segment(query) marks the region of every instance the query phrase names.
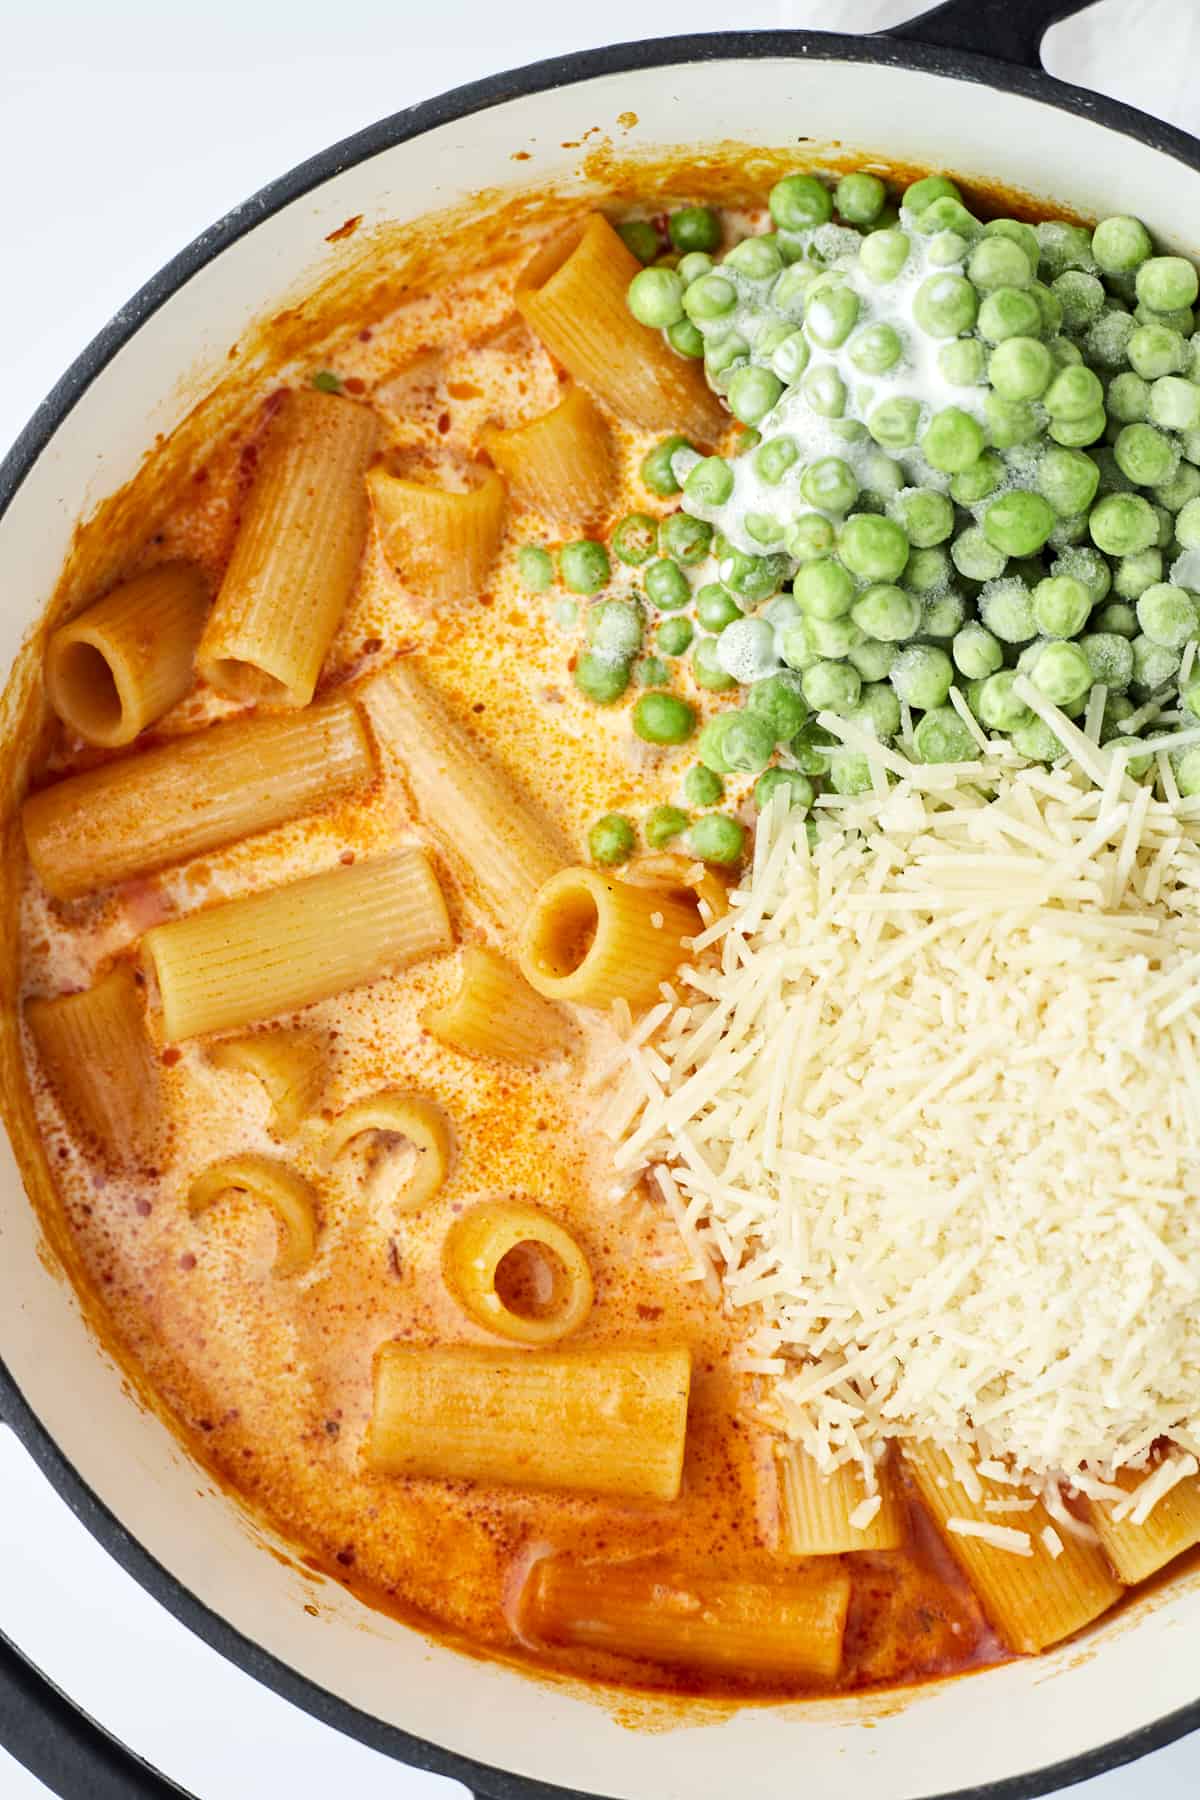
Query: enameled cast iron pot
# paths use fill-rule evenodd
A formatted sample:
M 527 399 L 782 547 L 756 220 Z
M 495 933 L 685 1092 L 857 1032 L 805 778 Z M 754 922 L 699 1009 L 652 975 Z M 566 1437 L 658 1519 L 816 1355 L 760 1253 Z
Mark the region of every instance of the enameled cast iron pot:
M 319 1718 L 400 1760 L 458 1777 L 490 1800 L 548 1800 L 563 1789 L 634 1800 L 782 1799 L 799 1789 L 825 1800 L 1023 1800 L 1095 1774 L 1200 1727 L 1200 1579 L 1185 1580 L 1072 1649 L 923 1691 L 908 1704 L 747 1708 L 725 1723 L 653 1733 L 627 1730 L 600 1705 L 435 1645 L 327 1587 L 319 1623 L 304 1616 L 301 1579 L 251 1537 L 235 1507 L 199 1490 L 195 1467 L 159 1422 L 125 1398 L 118 1369 L 98 1351 L 69 1289 L 38 1260 L 40 1233 L 6 1142 L 0 1144 L 0 1411 L 59 1491 L 104 1547 L 178 1618 L 257 1679 Z M 213 227 L 149 283 L 87 349 L 45 401 L 0 468 L 0 669 L 6 668 L 52 590 L 79 513 L 129 479 L 154 435 L 178 423 L 180 366 L 201 332 L 215 359 L 282 294 L 319 275 L 312 248 L 349 216 L 405 220 L 451 205 L 498 180 L 555 181 L 569 173 L 577 124 L 637 113 L 639 146 L 686 142 L 700 120 L 712 137 L 770 146 L 835 140 L 897 160 L 959 170 L 1067 201 L 1083 213 L 1134 212 L 1177 248 L 1196 254 L 1200 230 L 1200 143 L 1131 109 L 1053 81 L 1039 67 L 1043 32 L 1088 0 L 952 0 L 909 25 L 869 39 L 808 32 L 733 33 L 652 41 L 574 55 L 478 82 L 385 120 L 292 171 Z M 157 1800 L 179 1792 L 81 1716 L 0 1637 L 0 1738 L 68 1800 Z

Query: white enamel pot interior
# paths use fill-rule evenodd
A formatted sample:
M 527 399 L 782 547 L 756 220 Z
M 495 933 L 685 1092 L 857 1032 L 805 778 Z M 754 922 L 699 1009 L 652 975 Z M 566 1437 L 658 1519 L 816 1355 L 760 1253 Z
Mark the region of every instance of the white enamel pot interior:
M 11 1378 L 10 1413 L 32 1450 L 107 1545 L 180 1616 L 257 1675 L 332 1722 L 397 1755 L 458 1773 L 494 1795 L 531 1791 L 529 1781 L 633 1800 L 723 1800 L 747 1788 L 759 1800 L 789 1800 L 798 1787 L 823 1800 L 919 1800 L 962 1792 L 1033 1794 L 1121 1759 L 1200 1722 L 1200 1580 L 1186 1580 L 1067 1651 L 921 1691 L 913 1700 L 747 1709 L 717 1722 L 639 1732 L 580 1696 L 439 1646 L 270 1556 L 234 1506 L 210 1487 L 161 1424 L 127 1399 L 117 1368 L 98 1350 L 69 1288 L 39 1260 L 40 1233 L 6 1144 L 0 1154 L 0 1347 Z M 1194 255 L 1200 247 L 1200 182 L 1191 141 L 1036 77 L 935 53 L 794 34 L 684 41 L 603 52 L 484 84 L 387 123 L 290 177 L 183 257 L 107 336 L 48 402 L 7 465 L 8 506 L 0 526 L 0 668 L 7 666 L 52 591 L 76 519 L 130 478 L 152 438 L 179 422 L 181 376 L 196 364 L 216 370 L 248 324 L 328 269 L 326 235 L 355 213 L 371 222 L 419 217 L 489 186 L 570 179 L 582 126 L 597 125 L 634 147 L 726 138 L 778 148 L 803 138 L 996 179 L 1088 212 L 1137 213 L 1167 242 Z M 616 121 L 633 112 L 639 124 L 623 134 Z

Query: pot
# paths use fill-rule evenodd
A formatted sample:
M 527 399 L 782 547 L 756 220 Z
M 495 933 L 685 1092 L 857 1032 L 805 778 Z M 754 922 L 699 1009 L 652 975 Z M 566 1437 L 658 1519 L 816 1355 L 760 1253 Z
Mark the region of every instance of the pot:
M 130 1403 L 119 1368 L 96 1345 L 72 1288 L 52 1265 L 7 1142 L 0 1151 L 0 1412 L 104 1547 L 175 1615 L 251 1675 L 326 1722 L 397 1759 L 457 1777 L 491 1800 L 545 1800 L 568 1789 L 630 1800 L 722 1800 L 748 1783 L 758 1800 L 784 1800 L 798 1779 L 823 1800 L 1010 1800 L 1044 1793 L 1140 1755 L 1200 1725 L 1200 1574 L 1178 1579 L 1072 1647 L 904 1696 L 756 1707 L 658 1732 L 630 1730 L 593 1699 L 432 1642 L 327 1583 L 315 1622 L 302 1611 L 312 1592 L 293 1562 L 269 1555 L 236 1506 L 212 1489 L 158 1418 Z M 676 144 L 696 119 L 714 136 L 774 147 L 794 143 L 801 123 L 810 149 L 833 140 L 889 159 L 985 176 L 1091 213 L 1134 212 L 1171 246 L 1196 255 L 1188 226 L 1200 216 L 1200 143 L 1135 111 L 1051 80 L 1039 67 L 1043 32 L 1087 0 L 952 0 L 911 23 L 871 39 L 810 32 L 734 33 L 644 42 L 584 53 L 481 81 L 387 119 L 295 169 L 214 226 L 150 282 L 84 352 L 36 413 L 0 469 L 0 667 L 8 667 L 53 589 L 79 515 L 129 480 L 156 432 L 172 430 L 187 407 L 180 350 L 202 331 L 211 378 L 249 323 L 328 270 L 326 236 L 351 218 L 406 220 L 452 205 L 494 182 L 555 183 L 571 174 L 581 119 L 615 130 L 620 115 L 636 114 L 638 146 Z M 9 1748 L 61 1795 L 154 1800 L 180 1791 L 106 1737 L 0 1640 L 0 1731 Z

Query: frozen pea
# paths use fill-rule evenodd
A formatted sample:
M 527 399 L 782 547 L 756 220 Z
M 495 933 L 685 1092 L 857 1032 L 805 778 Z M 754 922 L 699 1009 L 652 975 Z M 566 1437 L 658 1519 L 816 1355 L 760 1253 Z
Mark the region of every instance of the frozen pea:
M 1189 338 L 1197 326 L 1193 309 L 1189 307 L 1165 311 L 1158 311 L 1139 301 L 1133 314 L 1139 324 L 1160 326 L 1177 333 L 1184 338 Z
M 901 577 L 902 586 L 923 596 L 946 587 L 952 579 L 952 566 L 947 553 L 943 547 L 936 546 L 912 550 Z
M 1003 648 L 999 640 L 980 622 L 972 620 L 962 626 L 954 636 L 951 653 L 956 668 L 967 680 L 982 680 L 1002 667 L 1004 658 Z
M 881 683 L 888 676 L 897 652 L 894 643 L 863 636 L 858 642 L 850 646 L 847 652 L 848 659 L 857 670 L 864 683 Z
M 1100 471 L 1094 460 L 1082 451 L 1052 446 L 1045 451 L 1039 460 L 1035 477 L 1038 490 L 1059 516 L 1068 517 L 1086 511 L 1093 501 L 1099 485 Z
M 1132 315 L 1123 309 L 1112 308 L 1104 310 L 1089 328 L 1085 342 L 1087 360 L 1104 368 L 1118 370 L 1127 363 L 1130 339 L 1137 327 Z
M 1146 379 L 1131 371 L 1126 371 L 1114 377 L 1108 386 L 1105 399 L 1107 411 L 1111 418 L 1121 423 L 1132 423 L 1144 420 L 1148 416 L 1150 387 Z
M 711 272 L 714 266 L 712 256 L 701 250 L 692 250 L 682 255 L 676 271 L 685 287 L 690 286 L 694 281 Z
M 737 303 L 737 289 L 733 282 L 717 271 L 701 276 L 685 288 L 682 303 L 683 311 L 701 330 L 731 315 Z
M 1092 233 L 1092 253 L 1099 268 L 1106 274 L 1120 274 L 1136 270 L 1152 253 L 1152 243 L 1149 232 L 1141 221 L 1129 215 L 1113 215 L 1100 221 Z
M 979 300 L 970 281 L 955 273 L 944 271 L 928 276 L 918 288 L 913 300 L 913 317 L 918 326 L 929 335 L 938 338 L 954 338 L 975 326 Z M 1018 247 L 1012 246 L 1019 258 L 1025 260 Z M 973 256 L 987 247 L 980 243 Z
M 830 786 L 839 794 L 850 796 L 868 792 L 874 788 L 874 776 L 869 758 L 865 755 L 847 750 L 842 750 L 834 753 L 831 759 L 829 775 Z
M 965 602 L 960 594 L 952 589 L 927 596 L 922 607 L 920 634 L 923 638 L 950 642 L 963 624 L 966 611 Z
M 768 202 L 772 219 L 782 231 L 799 231 L 826 223 L 833 215 L 834 201 L 829 189 L 813 175 L 793 174 L 780 179 L 771 189 Z
M 818 659 L 839 660 L 848 656 L 851 650 L 859 644 L 862 634 L 849 615 L 832 619 L 809 617 L 805 618 L 805 628 L 808 640 Z
M 1186 589 L 1169 583 L 1157 583 L 1145 589 L 1137 602 L 1137 617 L 1142 632 L 1152 643 L 1177 651 L 1200 633 L 1196 604 Z
M 1082 354 L 1077 345 L 1065 336 L 1058 335 L 1049 338 L 1048 345 L 1057 369 L 1078 365 L 1083 361 Z
M 684 317 L 683 301 L 684 285 L 675 270 L 659 267 L 642 268 L 631 280 L 626 296 L 628 309 L 639 323 L 654 329 L 665 329 L 675 324 Z
M 980 235 L 980 224 L 958 198 L 944 194 L 921 210 L 915 221 L 915 228 L 923 237 L 930 238 L 949 232 L 969 243 Z
M 1175 521 L 1175 536 L 1183 549 L 1200 549 L 1200 498 L 1186 502 L 1180 510 Z
M 552 584 L 554 577 L 553 563 L 550 555 L 543 547 L 535 545 L 523 545 L 518 552 L 517 559 L 518 571 L 524 585 L 533 593 L 545 592 Z
M 1063 309 L 1061 303 L 1048 285 L 1040 280 L 1036 280 L 1029 285 L 1029 290 L 1039 307 L 1041 334 L 1052 337 L 1060 331 L 1063 320 Z
M 1184 708 L 1195 717 L 1200 718 L 1200 675 L 1193 675 L 1185 686 L 1180 688 L 1180 698 Z
M 1140 495 L 1129 493 L 1110 493 L 1094 505 L 1089 516 L 1089 530 L 1096 547 L 1109 556 L 1125 556 L 1151 547 L 1157 541 L 1158 523 L 1151 503 Z
M 1010 449 L 1039 437 L 1041 428 L 1038 415 L 1029 402 L 1008 400 L 994 390 L 988 392 L 984 400 L 984 408 L 990 445 L 999 450 Z
M 695 821 L 688 831 L 685 841 L 688 853 L 699 860 L 726 866 L 739 862 L 745 851 L 745 827 L 738 821 L 727 814 L 709 813 Z
M 758 556 L 737 550 L 733 550 L 720 561 L 719 572 L 722 583 L 740 599 L 756 606 L 777 592 L 789 571 L 788 558 L 781 554 Z
M 1059 518 L 1047 542 L 1049 547 L 1057 550 L 1080 543 L 1087 535 L 1087 513 L 1081 513 Z
M 632 854 L 636 843 L 636 834 L 632 822 L 624 815 L 608 814 L 595 822 L 588 833 L 588 846 L 593 862 L 603 866 L 615 866 L 626 862 Z
M 1012 218 L 1002 217 L 990 220 L 983 228 L 984 235 L 1005 237 L 1021 245 L 1032 265 L 1036 268 L 1040 257 L 1040 249 L 1036 231 L 1033 226 Z
M 950 178 L 940 174 L 921 177 L 906 188 L 902 197 L 902 208 L 914 215 L 918 215 L 935 201 L 944 197 L 961 201 L 961 193 L 957 186 Z
M 878 680 L 864 686 L 858 705 L 847 715 L 849 721 L 869 731 L 882 742 L 886 742 L 896 734 L 900 727 L 900 702 L 892 685 L 885 680 Z
M 717 714 L 704 725 L 696 742 L 700 761 L 719 775 L 733 772 L 758 774 L 767 764 L 775 747 L 769 724 L 754 714 L 740 710 L 728 710 Z
M 953 681 L 954 667 L 947 653 L 935 645 L 911 644 L 899 652 L 892 666 L 889 678 L 899 699 L 910 706 L 924 710 L 941 705 L 945 700 Z
M 988 377 L 997 393 L 1003 398 L 1014 401 L 1026 401 L 1039 398 L 1044 394 L 1054 376 L 1055 366 L 1049 349 L 1037 338 L 1027 335 L 1011 335 L 998 343 L 988 362 Z
M 864 491 L 884 503 L 895 497 L 907 484 L 905 475 L 898 462 L 882 449 L 873 447 L 859 459 L 859 471 Z
M 1188 363 L 1188 348 L 1184 338 L 1179 332 L 1158 324 L 1136 326 L 1130 337 L 1127 352 L 1131 369 L 1145 380 L 1153 380 L 1182 371 Z
M 1174 540 L 1174 520 L 1172 514 L 1164 507 L 1152 502 L 1158 526 L 1156 545 L 1161 550 L 1166 550 L 1171 546 Z
M 1037 583 L 1033 591 L 1033 614 L 1038 630 L 1048 638 L 1073 638 L 1082 630 L 1093 608 L 1090 593 L 1082 581 L 1069 575 L 1048 576 Z
M 844 661 L 820 660 L 803 672 L 803 695 L 813 711 L 849 712 L 858 702 L 861 694 L 862 682 L 857 670 Z
M 738 368 L 746 366 L 749 353 L 749 344 L 745 337 L 735 331 L 729 331 L 718 338 L 709 340 L 705 352 L 705 370 L 711 384 L 721 391 L 727 390 Z
M 1010 735 L 1013 746 L 1026 760 L 1051 763 L 1064 754 L 1064 746 L 1043 720 L 1034 715 L 1027 724 L 1015 728 Z
M 706 559 L 709 553 L 713 535 L 712 525 L 687 513 L 681 511 L 670 515 L 661 521 L 658 528 L 658 549 L 661 557 L 675 559 L 681 566 L 692 566 Z
M 886 202 L 886 189 L 882 179 L 867 172 L 857 171 L 843 176 L 836 185 L 834 192 L 834 206 L 839 215 L 849 223 L 855 225 L 870 225 L 878 218 Z
M 1146 258 L 1137 269 L 1136 294 L 1140 303 L 1157 312 L 1167 312 L 1189 308 L 1194 305 L 1200 285 L 1195 268 L 1188 260 L 1177 255 Z
M 909 554 L 909 544 L 904 529 L 893 520 L 868 513 L 858 513 L 850 516 L 842 527 L 838 541 L 838 555 L 850 572 L 870 582 L 892 582 L 903 570 Z
M 1173 764 L 1176 784 L 1181 797 L 1188 798 L 1200 793 L 1200 756 L 1195 748 L 1184 751 Z
M 1064 551 L 1052 561 L 1050 571 L 1052 575 L 1071 575 L 1083 582 L 1091 595 L 1093 605 L 1099 604 L 1107 595 L 1111 586 L 1111 571 L 1106 558 L 1090 546 L 1082 545 Z
M 734 484 L 733 472 L 726 460 L 718 456 L 710 456 L 697 462 L 688 473 L 684 485 L 684 492 L 694 504 L 713 507 L 719 507 L 725 504 L 732 495 Z
M 1147 589 L 1162 582 L 1163 568 L 1163 557 L 1160 549 L 1152 548 L 1121 558 L 1114 576 L 1114 589 L 1123 599 L 1137 601 Z
M 699 589 L 696 596 L 696 606 L 697 618 L 701 626 L 708 631 L 718 632 L 731 622 L 743 616 L 742 610 L 721 583 L 707 583 Z
M 1063 309 L 1063 325 L 1069 331 L 1082 332 L 1099 316 L 1106 300 L 1105 290 L 1102 283 L 1095 275 L 1077 270 L 1067 270 L 1051 282 L 1051 289 Z
M 751 509 L 743 515 L 743 523 L 746 533 L 757 543 L 765 548 L 770 548 L 781 542 L 784 528 L 782 521 L 774 515 Z
M 728 251 L 725 258 L 725 267 L 731 268 L 751 282 L 766 282 L 778 275 L 782 267 L 782 257 L 772 233 L 744 237 Z
M 1014 576 L 988 582 L 979 595 L 977 603 L 980 618 L 989 632 L 1002 643 L 1016 645 L 1027 643 L 1037 635 L 1037 625 L 1033 608 L 1033 595 L 1025 582 Z
M 950 498 L 960 506 L 970 507 L 985 499 L 999 487 L 1005 478 L 1005 465 L 993 451 L 985 451 L 972 465 L 954 475 L 949 488 Z
M 1169 512 L 1176 513 L 1192 499 L 1200 495 L 1200 469 L 1190 462 L 1181 459 L 1171 479 L 1155 488 L 1152 495 L 1153 503 L 1166 508 Z
M 1145 694 L 1156 692 L 1174 679 L 1180 664 L 1180 652 L 1170 647 L 1156 643 L 1143 633 L 1131 641 L 1133 660 L 1133 687 Z
M 1026 556 L 1034 554 L 1044 545 L 1055 522 L 1054 509 L 1042 495 L 1022 490 L 1013 490 L 998 496 L 989 503 L 983 518 L 983 530 L 988 542 L 1007 556 Z
M 918 401 L 902 396 L 892 396 L 878 404 L 868 417 L 867 424 L 870 435 L 880 446 L 895 450 L 907 449 L 915 443 L 919 424 L 921 409 Z
M 955 386 L 974 386 L 980 384 L 987 374 L 988 362 L 987 350 L 983 343 L 974 338 L 956 338 L 941 345 L 938 352 L 938 368 L 944 379 Z
M 758 777 L 753 792 L 756 807 L 761 811 L 778 795 L 782 795 L 782 804 L 787 808 L 807 812 L 813 803 L 814 791 L 811 780 L 800 770 L 773 767 L 766 770 Z
M 1138 486 L 1155 487 L 1169 480 L 1175 472 L 1179 458 L 1178 448 L 1167 435 L 1149 423 L 1134 423 L 1123 426 L 1114 445 L 1114 454 L 1118 466 L 1127 479 Z
M 792 385 L 799 381 L 807 368 L 811 357 L 811 350 L 808 342 L 801 331 L 795 331 L 783 339 L 771 353 L 771 369 L 785 384 Z
M 612 704 L 625 693 L 631 678 L 630 660 L 615 657 L 610 653 L 589 651 L 580 656 L 573 673 L 574 684 L 585 697 L 601 705 Z
M 913 547 L 922 549 L 941 543 L 951 536 L 955 523 L 954 506 L 947 496 L 929 488 L 914 487 L 901 490 L 890 502 L 887 512 L 899 523 Z
M 729 383 L 727 393 L 730 409 L 740 422 L 755 426 L 771 411 L 783 390 L 783 383 L 772 371 L 751 364 L 736 370 Z
M 1039 222 L 1035 229 L 1039 245 L 1041 264 L 1047 274 L 1057 275 L 1070 268 L 1092 271 L 1096 267 L 1090 232 L 1085 228 L 1056 219 Z
M 921 450 L 931 467 L 943 473 L 954 474 L 968 468 L 978 459 L 984 448 L 984 432 L 977 419 L 959 407 L 948 407 L 934 414 L 921 439 Z
M 909 237 L 902 229 L 891 228 L 873 233 L 864 239 L 859 251 L 859 263 L 870 280 L 880 285 L 886 285 L 895 280 L 909 259 L 911 244 Z
M 1095 612 L 1091 621 L 1097 631 L 1131 639 L 1139 634 L 1135 608 L 1125 600 L 1118 600 L 1100 607 Z M 1139 585 L 1137 594 L 1132 596 L 1135 600 L 1146 587 L 1152 585 L 1152 580 L 1146 580 Z M 1159 558 L 1154 579 L 1161 579 L 1161 558 Z M 1115 591 L 1123 592 L 1119 585 L 1120 573 L 1119 568 L 1114 585 Z M 1157 552 L 1143 553 L 1158 556 Z
M 850 617 L 868 637 L 889 642 L 902 642 L 915 635 L 920 622 L 921 604 L 915 596 L 892 584 L 878 583 L 867 588 L 852 606 Z
M 827 730 L 810 719 L 793 738 L 789 747 L 792 756 L 799 768 L 811 776 L 828 774 L 830 763 L 830 751 L 836 747 L 837 741 Z
M 724 784 L 720 775 L 702 763 L 698 763 L 688 770 L 682 785 L 684 799 L 692 806 L 705 807 L 716 804 L 723 796 Z
M 855 367 L 863 374 L 878 375 L 885 373 L 899 361 L 903 353 L 902 341 L 894 327 L 885 322 L 878 322 L 867 326 L 856 334 L 848 346 L 848 354 Z
M 726 691 L 738 684 L 721 665 L 718 659 L 718 638 L 708 636 L 700 639 L 696 644 L 692 654 L 692 672 L 697 685 L 707 691 L 714 692 Z
M 799 459 L 800 451 L 795 439 L 785 434 L 766 439 L 753 453 L 755 471 L 763 481 L 770 485 L 778 484 Z
M 616 226 L 618 234 L 627 247 L 643 265 L 652 263 L 658 255 L 660 247 L 658 233 L 650 222 L 644 219 L 631 219 L 623 221 Z
M 1030 285 L 1036 275 L 1036 268 L 1023 245 L 1005 237 L 985 236 L 972 250 L 966 269 L 970 280 L 980 290 L 987 291 L 1008 287 L 1021 289 Z
M 979 307 L 976 328 L 980 337 L 987 342 L 996 345 L 1015 337 L 1034 337 L 1041 330 L 1041 311 L 1034 293 L 1015 287 L 1000 287 L 987 294 Z
M 836 530 L 831 521 L 817 512 L 801 515 L 786 528 L 784 535 L 785 548 L 791 556 L 802 562 L 829 553 L 836 540 Z
M 810 297 L 805 315 L 804 328 L 812 343 L 823 350 L 836 349 L 844 343 L 858 321 L 860 306 L 858 296 L 847 283 L 828 286 L 819 293 Z
M 800 388 L 804 398 L 812 410 L 820 416 L 833 419 L 840 418 L 844 412 L 846 400 L 845 384 L 837 370 L 829 363 L 808 369 L 801 382 Z
M 943 704 L 927 711 L 915 727 L 913 739 L 915 751 L 923 763 L 952 763 L 978 760 L 979 751 L 975 739 L 953 705 Z
M 793 594 L 803 609 L 812 616 L 827 619 L 839 618 L 849 613 L 854 603 L 856 590 L 852 576 L 843 563 L 831 557 L 809 561 L 797 571 L 793 583 Z
M 612 656 L 630 658 L 641 649 L 644 629 L 644 622 L 641 608 L 634 600 L 614 598 L 596 603 L 588 609 L 585 630 L 590 649 Z
M 843 459 L 833 456 L 819 458 L 808 465 L 804 472 L 800 485 L 801 494 L 813 507 L 832 512 L 846 512 L 854 504 L 859 492 L 858 482 L 849 464 Z
M 687 813 L 678 807 L 663 804 L 655 807 L 646 815 L 643 830 L 646 842 L 651 849 L 662 849 L 680 835 L 689 822 Z
M 1200 427 L 1200 387 L 1190 380 L 1179 376 L 1163 376 L 1154 381 L 1150 390 L 1148 410 L 1151 421 L 1166 431 L 1190 431 Z
M 1047 433 L 1057 443 L 1069 448 L 1085 447 L 1094 443 L 1105 433 L 1106 418 L 1103 408 L 1097 408 L 1094 412 L 1075 418 L 1052 418 Z
M 975 526 L 961 532 L 951 546 L 951 558 L 958 572 L 969 580 L 988 581 L 1002 575 L 1007 563 L 1007 555 L 990 543 L 981 527 Z
M 1094 681 L 1103 684 L 1111 693 L 1123 693 L 1132 680 L 1133 656 L 1128 638 L 1122 634 L 1097 631 L 1083 634 L 1079 639 L 1079 646 L 1087 657 Z
M 1126 750 L 1130 752 L 1124 762 L 1125 772 L 1135 780 L 1142 780 L 1155 767 L 1155 758 L 1153 753 L 1145 753 L 1140 738 L 1124 735 L 1114 734 L 1104 740 L 1109 750 Z
M 939 267 L 960 265 L 965 259 L 969 248 L 969 240 L 954 230 L 945 229 L 937 232 L 929 238 L 926 249 L 926 256 L 929 264 Z
M 1103 407 L 1104 390 L 1098 376 L 1084 364 L 1079 363 L 1060 368 L 1044 395 L 1044 403 L 1052 419 L 1079 419 Z
M 679 615 L 673 615 L 661 621 L 656 630 L 655 639 L 656 646 L 664 655 L 675 657 L 682 655 L 690 647 L 694 637 L 694 628 L 690 620 Z
M 777 742 L 793 737 L 807 719 L 809 710 L 803 695 L 801 677 L 796 671 L 783 670 L 756 681 L 750 688 L 747 702 L 748 710 L 765 720 L 773 732 Z
M 1078 644 L 1058 639 L 1042 645 L 1032 662 L 1030 678 L 1035 686 L 1057 705 L 1072 705 L 1088 693 L 1093 681 L 1092 670 L 1086 654 Z
M 739 682 L 754 681 L 774 670 L 778 665 L 774 628 L 765 620 L 751 618 L 734 621 L 725 628 L 718 637 L 716 659 L 718 665 Z
M 978 691 L 978 715 L 984 724 L 994 730 L 1010 732 L 1027 725 L 1036 715 L 1014 691 L 1016 671 L 1002 670 L 986 678 Z

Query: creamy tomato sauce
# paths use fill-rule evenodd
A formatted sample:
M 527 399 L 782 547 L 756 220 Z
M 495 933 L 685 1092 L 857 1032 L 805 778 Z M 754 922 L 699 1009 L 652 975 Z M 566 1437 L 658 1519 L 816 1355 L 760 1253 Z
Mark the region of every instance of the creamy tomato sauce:
M 302 1020 L 325 1035 L 330 1071 L 320 1113 L 282 1152 L 319 1189 L 321 1226 L 315 1263 L 291 1280 L 272 1275 L 276 1226 L 264 1208 L 233 1198 L 193 1220 L 185 1193 L 195 1173 L 234 1148 L 276 1153 L 264 1095 L 252 1078 L 212 1067 L 203 1041 L 158 1049 L 170 1148 L 154 1179 L 112 1177 L 73 1138 L 27 1044 L 27 1070 L 66 1220 L 111 1332 L 217 1475 L 321 1566 L 371 1601 L 473 1645 L 623 1685 L 710 1692 L 741 1691 L 737 1682 L 523 1639 L 514 1600 L 531 1559 L 552 1549 L 603 1561 L 666 1553 L 703 1568 L 780 1572 L 776 1485 L 769 1434 L 756 1417 L 755 1378 L 738 1371 L 739 1324 L 692 1280 L 672 1227 L 644 1191 L 614 1185 L 607 1144 L 594 1133 L 591 1075 L 614 1048 L 607 1023 L 588 1024 L 582 1053 L 529 1071 L 454 1054 L 421 1029 L 420 1011 L 456 986 L 454 953 L 307 1009 Z M 382 1343 L 495 1343 L 447 1295 L 438 1265 L 447 1225 L 474 1202 L 500 1195 L 531 1199 L 571 1228 L 593 1268 L 596 1304 L 572 1345 L 687 1345 L 694 1367 L 683 1493 L 675 1504 L 634 1503 L 378 1475 L 364 1459 L 374 1357 Z M 354 683 L 404 650 L 418 648 L 467 729 L 499 754 L 579 848 L 594 817 L 615 807 L 635 813 L 672 796 L 690 751 L 652 748 L 628 736 L 622 709 L 598 710 L 568 678 L 577 634 L 561 610 L 563 591 L 532 597 L 516 578 L 517 546 L 553 536 L 542 521 L 513 511 L 487 592 L 437 611 L 399 580 L 372 534 L 355 595 L 324 667 L 320 693 Z M 384 455 L 461 473 L 489 419 L 512 425 L 545 412 L 560 396 L 560 374 L 511 307 L 521 257 L 474 274 L 357 331 L 328 362 L 348 395 L 376 407 L 385 427 Z M 382 775 L 370 789 L 315 815 L 85 901 L 53 903 L 29 875 L 20 920 L 25 998 L 82 988 L 156 922 L 423 837 L 398 784 Z M 848 1688 L 910 1680 L 1002 1656 L 975 1601 L 913 1503 L 905 1549 L 844 1559 L 854 1580 L 842 1678 Z M 380 1199 L 361 1158 L 326 1167 L 318 1150 L 322 1124 L 380 1086 L 412 1088 L 439 1100 L 454 1120 L 460 1152 L 449 1181 L 425 1213 L 400 1217 Z M 135 567 L 186 556 L 220 580 L 273 403 L 268 393 L 257 415 L 214 450 Z M 607 499 L 609 521 L 630 508 L 666 514 L 635 477 L 651 438 L 616 427 L 622 477 Z M 502 944 L 473 895 L 438 864 L 459 941 Z M 239 710 L 203 688 L 163 718 L 139 748 Z M 103 759 L 60 730 L 42 774 L 51 780 Z M 697 689 L 688 696 L 701 712 L 719 702 Z M 615 592 L 635 574 L 615 565 Z

